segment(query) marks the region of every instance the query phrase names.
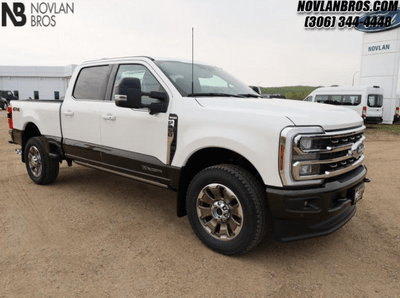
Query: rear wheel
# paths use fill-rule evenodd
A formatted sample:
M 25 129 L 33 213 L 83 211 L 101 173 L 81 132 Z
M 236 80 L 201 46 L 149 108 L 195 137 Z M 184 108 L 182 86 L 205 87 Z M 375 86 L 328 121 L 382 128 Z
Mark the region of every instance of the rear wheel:
M 193 179 L 189 186 L 187 194 L 187 211 L 192 228 L 203 243 L 210 248 L 222 254 L 239 254 L 244 253 L 258 244 L 264 237 L 266 233 L 267 221 L 266 194 L 261 184 L 255 177 L 245 170 L 237 166 L 231 165 L 220 165 L 207 168 L 196 175 Z
M 59 161 L 52 159 L 46 154 L 45 145 L 43 141 L 40 137 L 34 137 L 29 139 L 25 147 L 24 156 L 26 167 L 28 174 L 33 181 L 37 184 L 49 184 L 55 181 L 58 175 L 59 171 Z

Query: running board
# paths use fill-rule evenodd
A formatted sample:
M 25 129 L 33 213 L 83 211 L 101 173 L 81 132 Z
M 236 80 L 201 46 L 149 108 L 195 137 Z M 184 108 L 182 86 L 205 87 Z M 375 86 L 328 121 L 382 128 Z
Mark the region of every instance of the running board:
M 132 175 L 127 174 L 112 170 L 102 167 L 97 166 L 79 161 L 74 160 L 74 161 L 76 164 L 92 168 L 115 174 L 118 175 L 135 180 L 142 182 L 148 183 L 150 184 L 164 188 L 168 188 L 168 186 L 164 184 L 156 182 L 142 178 Z

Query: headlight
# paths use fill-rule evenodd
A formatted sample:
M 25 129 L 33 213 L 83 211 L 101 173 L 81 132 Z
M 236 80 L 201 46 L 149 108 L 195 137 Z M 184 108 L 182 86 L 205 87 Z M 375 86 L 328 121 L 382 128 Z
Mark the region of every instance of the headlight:
M 362 126 L 354 129 L 326 132 L 320 127 L 287 127 L 281 132 L 279 148 L 279 168 L 280 174 L 283 184 L 288 186 L 295 185 L 313 185 L 322 183 L 324 179 L 336 176 L 341 175 L 354 169 L 362 164 L 364 159 L 363 151 L 364 147 L 363 142 L 365 138 L 363 132 L 366 127 Z

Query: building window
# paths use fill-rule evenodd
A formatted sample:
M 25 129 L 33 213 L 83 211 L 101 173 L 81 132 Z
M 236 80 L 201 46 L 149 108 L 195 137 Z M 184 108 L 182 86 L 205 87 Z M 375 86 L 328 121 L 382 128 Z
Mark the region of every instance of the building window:
M 15 90 L 14 91 L 14 96 L 17 98 L 15 99 L 19 99 L 19 91 Z
M 55 100 L 59 100 L 60 98 L 59 91 L 55 91 L 54 94 L 54 98 Z
M 39 91 L 34 91 L 34 99 L 37 100 L 39 99 Z

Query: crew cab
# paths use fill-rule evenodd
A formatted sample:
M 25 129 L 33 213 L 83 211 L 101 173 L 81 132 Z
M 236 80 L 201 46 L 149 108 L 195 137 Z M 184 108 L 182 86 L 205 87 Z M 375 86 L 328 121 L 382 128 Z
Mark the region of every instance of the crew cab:
M 364 164 L 364 127 L 362 119 L 357 113 L 346 108 L 288 100 L 282 101 L 262 98 L 249 87 L 220 68 L 203 63 L 193 63 L 184 60 L 158 59 L 147 57 L 128 57 L 85 62 L 76 68 L 63 101 L 13 101 L 8 110 L 11 142 L 18 145 L 29 176 L 36 184 L 50 184 L 56 180 L 61 162 L 66 161 L 70 167 L 74 163 L 109 172 L 177 191 L 177 216 L 188 215 L 191 226 L 198 237 L 206 246 L 220 253 L 229 255 L 243 253 L 257 245 L 270 229 L 278 240 L 287 241 L 330 234 L 345 224 L 355 215 L 358 202 L 363 196 L 367 170 Z

